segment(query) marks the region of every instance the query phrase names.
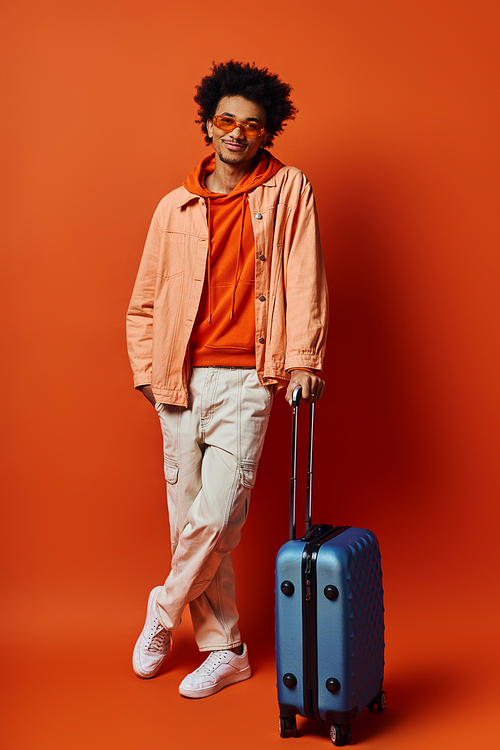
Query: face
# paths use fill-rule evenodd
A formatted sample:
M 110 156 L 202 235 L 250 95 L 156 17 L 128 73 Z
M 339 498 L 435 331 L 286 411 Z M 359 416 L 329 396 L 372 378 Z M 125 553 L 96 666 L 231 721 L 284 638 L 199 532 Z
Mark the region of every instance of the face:
M 212 139 L 212 144 L 219 160 L 227 164 L 237 166 L 250 161 L 261 147 L 265 145 L 270 137 L 265 133 L 255 138 L 247 138 L 237 126 L 232 132 L 221 131 L 211 120 L 207 120 L 207 127 L 208 134 Z M 221 98 L 216 110 L 216 115 L 224 115 L 232 117 L 238 122 L 253 122 L 265 127 L 266 117 L 264 107 L 240 96 L 231 96 Z

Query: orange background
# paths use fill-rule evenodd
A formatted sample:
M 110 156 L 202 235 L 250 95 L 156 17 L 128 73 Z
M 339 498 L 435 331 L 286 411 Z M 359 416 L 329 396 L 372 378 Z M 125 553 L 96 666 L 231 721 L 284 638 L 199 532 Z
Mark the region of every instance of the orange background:
M 254 678 L 202 702 L 180 699 L 177 682 L 199 662 L 187 617 L 181 626 L 168 667 L 154 681 L 140 681 L 131 673 L 131 650 L 143 622 L 147 592 L 166 577 L 169 559 L 160 434 L 154 412 L 133 388 L 125 349 L 124 316 L 152 212 L 162 195 L 178 185 L 207 151 L 195 120 L 194 88 L 214 60 L 241 59 L 267 66 L 292 84 L 300 116 L 275 143 L 275 156 L 304 170 L 315 186 L 332 302 L 325 398 L 318 409 L 314 519 L 373 528 L 383 550 L 387 619 L 387 712 L 380 716 L 365 713 L 353 722 L 353 741 L 367 748 L 498 748 L 498 654 L 499 388 L 498 2 L 491 0 L 277 2 L 228 4 L 118 0 L 80 2 L 5 0 L 2 12 L 3 99 L 2 264 L 2 451 L 3 470 L 2 745 L 7 749 L 182 748 L 284 747 L 278 735 L 273 666 L 273 573 L 275 553 L 287 535 L 290 413 L 281 396 L 277 399 L 249 519 L 235 557 L 242 628 L 252 659 Z M 300 749 L 326 747 L 328 726 L 300 720 L 301 739 L 286 741 Z

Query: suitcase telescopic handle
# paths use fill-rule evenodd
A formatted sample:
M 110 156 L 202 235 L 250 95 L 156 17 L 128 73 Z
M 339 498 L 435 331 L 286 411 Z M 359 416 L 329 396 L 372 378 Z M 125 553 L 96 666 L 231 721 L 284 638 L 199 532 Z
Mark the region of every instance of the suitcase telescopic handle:
M 290 540 L 296 539 L 296 515 L 297 493 L 297 463 L 298 441 L 298 414 L 302 391 L 302 387 L 298 386 L 294 390 L 292 396 L 292 451 L 291 474 L 290 497 L 290 523 L 289 532 Z M 306 533 L 311 526 L 312 504 L 313 451 L 314 426 L 315 414 L 315 403 L 310 403 L 309 422 L 308 464 L 306 494 Z

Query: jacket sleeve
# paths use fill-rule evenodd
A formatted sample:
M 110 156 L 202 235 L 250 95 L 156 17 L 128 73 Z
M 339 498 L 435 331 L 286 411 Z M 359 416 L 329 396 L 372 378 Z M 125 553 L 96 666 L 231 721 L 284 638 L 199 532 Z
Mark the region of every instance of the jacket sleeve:
M 297 205 L 294 209 L 288 228 L 290 235 L 286 244 L 290 249 L 288 255 L 284 259 L 284 266 L 286 290 L 286 324 L 287 338 L 285 364 L 285 369 L 308 368 L 318 371 L 322 369 L 325 352 L 328 327 L 328 289 L 320 241 L 317 215 L 314 196 L 310 183 L 306 181 Z
M 151 223 L 141 261 L 127 313 L 127 344 L 129 357 L 133 374 L 135 388 L 151 383 L 152 367 L 152 351 L 153 317 L 157 270 L 159 251 L 162 233 L 157 218 L 158 208 Z

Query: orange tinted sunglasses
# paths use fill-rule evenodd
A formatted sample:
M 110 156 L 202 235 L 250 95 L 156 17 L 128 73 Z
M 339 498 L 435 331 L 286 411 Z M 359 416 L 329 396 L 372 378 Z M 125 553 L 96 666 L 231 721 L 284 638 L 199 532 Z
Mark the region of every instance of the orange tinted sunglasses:
M 237 122 L 234 118 L 224 115 L 215 115 L 212 119 L 213 123 L 220 129 L 225 132 L 230 132 L 237 128 L 239 128 L 246 137 L 255 138 L 265 133 L 265 128 L 258 123 L 246 122 Z

